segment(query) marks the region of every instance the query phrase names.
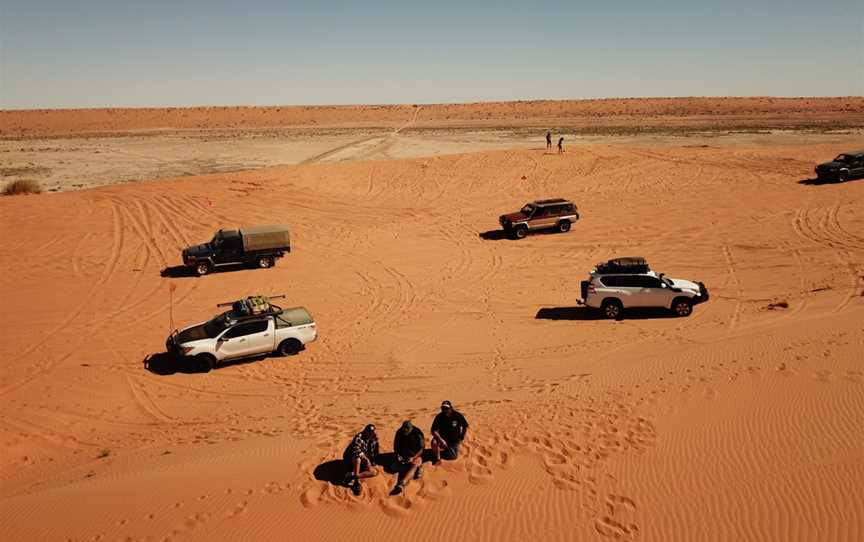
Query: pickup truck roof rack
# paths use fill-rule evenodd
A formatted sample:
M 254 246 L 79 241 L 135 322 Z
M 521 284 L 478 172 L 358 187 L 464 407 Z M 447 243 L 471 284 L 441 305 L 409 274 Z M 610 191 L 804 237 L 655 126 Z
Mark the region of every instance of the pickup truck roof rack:
M 263 316 L 274 316 L 282 313 L 283 309 L 281 307 L 271 303 L 270 299 L 286 298 L 285 293 L 280 295 L 268 296 L 260 295 L 250 296 L 234 301 L 219 303 L 216 307 L 225 307 L 230 306 L 232 309 L 224 313 L 227 318 L 236 321 L 259 318 Z
M 620 257 L 596 264 L 595 272 L 601 274 L 615 274 L 638 273 L 646 273 L 651 270 L 646 260 L 642 257 Z

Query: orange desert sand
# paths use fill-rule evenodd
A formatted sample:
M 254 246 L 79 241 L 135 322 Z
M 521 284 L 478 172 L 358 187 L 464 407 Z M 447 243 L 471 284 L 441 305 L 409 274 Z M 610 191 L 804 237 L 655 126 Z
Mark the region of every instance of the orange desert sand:
M 570 147 L 563 157 L 536 147 L 392 160 L 316 163 L 0 198 L 0 291 L 3 339 L 0 343 L 0 540 L 21 540 L 862 540 L 864 524 L 864 180 L 822 185 L 808 183 L 814 164 L 864 145 L 859 131 L 829 143 L 706 145 L 587 144 Z M 171 326 L 170 293 L 173 284 L 173 327 L 199 322 L 217 313 L 216 304 L 251 294 L 287 294 L 290 305 L 305 305 L 318 322 L 320 338 L 297 356 L 229 365 L 206 374 L 145 370 L 144 357 L 162 352 Z M 431 467 L 399 497 L 388 496 L 395 475 L 369 479 L 360 498 L 325 480 L 352 435 L 368 422 L 376 423 L 385 453 L 401 420 L 413 419 L 426 433 L 442 399 L 451 399 L 472 425 L 460 459 Z M 713 298 L 684 319 L 649 312 L 616 323 L 576 305 L 580 282 L 601 259 L 644 255 L 658 272 L 705 282 Z M 208 240 L 217 228 L 274 221 L 291 225 L 294 250 L 271 269 L 222 272 L 200 278 L 162 278 L 161 269 L 177 265 L 183 246 Z M 568 234 L 538 234 L 516 242 L 483 233 L 496 229 L 498 215 L 541 197 L 567 197 L 577 202 L 582 218 Z M 41 113 L 54 124 L 20 121 L 30 113 L 2 112 L 4 137 L 184 127 L 133 111 L 138 121 L 115 125 L 102 113 Z M 362 108 L 345 122 L 405 124 L 415 115 L 407 108 Z M 851 98 L 851 113 L 835 107 L 825 117 L 861 123 L 861 98 Z M 637 119 L 661 100 L 631 101 Z M 205 110 L 172 110 L 175 117 L 208 118 Z M 510 125 L 532 123 L 515 114 Z M 772 112 L 751 112 L 756 121 Z

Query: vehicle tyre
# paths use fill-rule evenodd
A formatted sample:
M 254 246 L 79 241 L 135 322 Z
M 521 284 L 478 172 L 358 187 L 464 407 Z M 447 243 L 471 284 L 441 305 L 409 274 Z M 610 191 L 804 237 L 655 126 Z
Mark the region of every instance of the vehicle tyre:
M 568 220 L 563 220 L 559 222 L 557 226 L 557 230 L 562 233 L 568 232 L 571 228 L 571 222 Z
M 675 316 L 680 317 L 686 317 L 691 315 L 692 311 L 692 303 L 689 299 L 683 298 L 676 298 L 672 304 L 671 309 Z
M 211 371 L 215 366 L 215 358 L 207 354 L 198 354 L 193 359 L 193 365 L 195 369 L 199 372 L 205 373 Z
M 296 355 L 299 351 L 303 349 L 303 344 L 298 340 L 294 338 L 284 340 L 278 347 L 278 352 L 281 356 L 285 356 Z
M 849 176 L 849 171 L 845 170 L 842 170 L 838 172 L 837 176 L 837 180 L 840 182 L 845 182 L 849 180 L 850 174 Z
M 519 225 L 514 228 L 513 232 L 516 239 L 522 239 L 526 237 L 528 232 L 528 226 L 524 225 Z
M 623 307 L 620 301 L 613 299 L 608 299 L 603 301 L 601 308 L 602 313 L 605 318 L 619 320 L 623 318 Z
M 201 261 L 195 264 L 195 271 L 198 276 L 202 276 L 207 274 L 211 272 L 211 264 L 206 261 Z
M 259 257 L 257 260 L 257 266 L 260 268 L 265 269 L 273 266 L 273 259 L 270 257 Z

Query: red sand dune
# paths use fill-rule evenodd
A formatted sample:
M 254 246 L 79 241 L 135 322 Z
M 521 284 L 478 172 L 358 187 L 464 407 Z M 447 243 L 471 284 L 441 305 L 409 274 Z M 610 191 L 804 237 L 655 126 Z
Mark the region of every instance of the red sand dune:
M 359 536 L 387 540 L 857 540 L 864 538 L 864 369 L 864 181 L 815 186 L 796 182 L 810 177 L 813 163 L 836 150 L 828 145 L 665 149 L 596 145 L 560 156 L 539 151 L 504 151 L 398 161 L 311 165 L 104 187 L 76 192 L 0 198 L 0 296 L 3 300 L 0 380 L 4 411 L 0 423 L 0 540 L 346 540 Z M 153 374 L 141 365 L 145 356 L 161 351 L 169 328 L 214 315 L 216 303 L 255 293 L 287 293 L 290 303 L 306 306 L 318 321 L 321 338 L 298 356 L 231 365 L 206 374 Z M 450 398 L 473 425 L 461 459 L 432 468 L 400 497 L 388 497 L 393 475 L 370 480 L 359 498 L 322 478 L 354 432 L 371 420 L 379 426 L 385 452 L 399 423 L 408 417 L 427 430 L 439 401 Z M 617 255 L 643 255 L 661 272 L 706 282 L 713 298 L 684 320 L 658 314 L 608 322 L 575 305 L 580 281 L 595 262 Z M 270 270 L 240 270 L 198 278 L 162 278 L 160 270 L 177 264 L 182 246 L 206 240 L 218 226 L 280 221 L 291 224 L 296 250 Z M 573 197 L 583 217 L 569 234 L 536 235 L 518 242 L 477 235 L 497 227 L 496 216 L 535 197 Z M 31 121 L 34 117 L 61 118 L 65 112 L 10 113 L 41 133 L 165 127 L 162 112 L 125 110 L 114 123 L 108 111 L 72 114 L 52 128 Z M 185 128 L 209 118 L 212 126 L 228 126 L 259 110 L 190 110 Z M 346 111 L 324 108 L 313 115 L 262 113 L 261 123 L 327 121 L 321 111 Z M 801 102 L 755 99 L 752 107 L 785 107 Z M 613 111 L 631 101 L 594 102 Z M 633 108 L 679 103 L 656 100 Z M 171 317 L 168 289 L 176 284 Z M 354 108 L 358 123 L 369 108 Z

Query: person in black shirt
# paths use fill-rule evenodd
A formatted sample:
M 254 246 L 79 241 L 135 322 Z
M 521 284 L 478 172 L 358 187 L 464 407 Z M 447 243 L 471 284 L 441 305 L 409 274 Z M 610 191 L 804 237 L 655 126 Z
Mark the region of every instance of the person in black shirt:
M 379 453 L 379 444 L 375 426 L 368 423 L 360 433 L 356 434 L 343 453 L 343 459 L 347 468 L 346 481 L 354 494 L 359 496 L 361 492 L 360 479 L 376 476 L 379 472 L 376 466 Z
M 560 137 L 558 141 L 558 153 L 564 153 L 563 142 L 564 142 L 564 138 L 562 137 Z
M 418 479 L 422 474 L 422 456 L 425 446 L 425 436 L 421 430 L 413 425 L 410 421 L 404 421 L 394 438 L 394 451 L 396 455 L 396 461 L 399 472 L 397 483 L 390 495 L 399 495 L 410 479 Z
M 453 408 L 451 402 L 444 400 L 441 405 L 441 412 L 435 416 L 431 429 L 433 437 L 431 446 L 434 464 L 438 464 L 443 454 L 446 459 L 454 459 L 458 457 L 460 444 L 466 437 L 469 425 L 464 416 Z

